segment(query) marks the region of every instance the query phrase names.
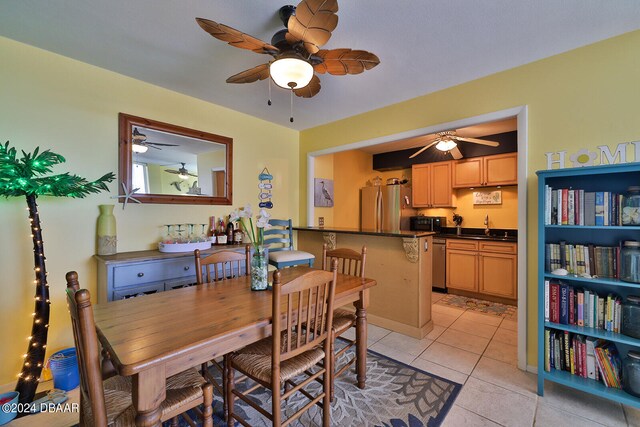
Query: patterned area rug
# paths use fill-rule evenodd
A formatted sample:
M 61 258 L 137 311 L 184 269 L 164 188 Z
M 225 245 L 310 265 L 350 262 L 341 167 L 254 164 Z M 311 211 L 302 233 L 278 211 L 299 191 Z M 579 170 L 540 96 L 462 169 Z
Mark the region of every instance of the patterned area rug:
M 431 427 L 440 426 L 458 394 L 462 386 L 451 381 L 417 369 L 369 350 L 367 358 L 367 382 L 364 391 L 355 386 L 355 371 L 346 372 L 335 382 L 335 398 L 331 410 L 331 424 L 335 426 L 414 427 L 427 426 Z M 270 422 L 251 407 L 236 399 L 235 410 L 253 426 L 271 426 Z M 315 405 L 291 425 L 308 427 L 322 425 L 322 410 Z M 301 393 L 295 393 L 283 407 L 286 418 L 309 402 Z M 260 389 L 250 395 L 266 409 L 271 410 L 271 393 Z M 224 425 L 222 400 L 216 392 L 214 406 L 214 426 Z M 314 382 L 305 388 L 314 395 L 321 386 Z M 186 425 L 182 419 L 180 426 Z
M 517 307 L 468 297 L 448 294 L 441 298 L 436 304 L 442 304 L 466 309 L 507 318 L 515 318 L 517 311 Z

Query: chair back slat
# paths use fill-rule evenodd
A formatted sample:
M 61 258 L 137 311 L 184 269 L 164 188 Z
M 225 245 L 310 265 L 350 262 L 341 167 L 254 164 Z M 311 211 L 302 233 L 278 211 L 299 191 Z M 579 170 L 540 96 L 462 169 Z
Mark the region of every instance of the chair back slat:
M 274 273 L 273 300 L 273 366 L 279 366 L 280 362 L 300 354 L 322 343 L 329 335 L 332 325 L 333 309 L 337 271 L 337 261 L 333 261 L 331 272 L 315 270 L 309 272 L 284 284 L 280 283 L 281 275 L 279 270 Z M 282 327 L 282 312 L 286 313 L 285 328 Z M 283 338 L 287 344 L 283 348 L 280 344 Z M 282 303 L 286 305 L 283 311 Z
M 71 320 L 78 361 L 79 372 L 81 380 L 81 392 L 84 400 L 88 402 L 92 412 L 83 414 L 86 424 L 98 427 L 107 427 L 107 419 L 101 367 L 101 354 L 94 320 L 89 291 L 85 289 L 80 289 L 76 272 L 72 271 L 66 274 L 67 286 L 67 299 Z
M 268 245 L 270 253 L 282 250 L 293 250 L 293 242 L 292 219 L 285 220 L 275 219 L 270 219 L 269 222 L 271 228 L 264 231 L 264 244 Z
M 351 249 L 345 248 L 339 248 L 331 250 L 327 250 L 327 245 L 323 243 L 322 270 L 328 270 L 330 265 L 330 260 L 335 259 L 338 261 L 338 271 L 342 274 L 360 277 L 364 277 L 365 273 L 366 251 L 366 246 L 362 246 L 361 254 Z
M 199 249 L 194 251 L 196 271 L 196 279 L 198 284 L 210 283 L 250 274 L 250 270 L 251 250 L 249 245 L 246 245 L 244 254 L 232 251 L 222 251 L 214 253 L 202 259 Z M 203 276 L 203 269 L 205 274 Z

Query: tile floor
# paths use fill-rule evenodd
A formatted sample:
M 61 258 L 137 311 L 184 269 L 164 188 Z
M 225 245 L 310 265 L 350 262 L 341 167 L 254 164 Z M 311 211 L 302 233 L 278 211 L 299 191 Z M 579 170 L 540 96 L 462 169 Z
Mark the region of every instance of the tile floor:
M 545 397 L 538 397 L 536 393 L 536 375 L 517 369 L 517 321 L 436 303 L 444 295 L 433 293 L 433 310 L 434 330 L 421 341 L 369 324 L 368 341 L 370 349 L 426 371 L 462 384 L 463 388 L 446 418 L 443 425 L 447 427 L 502 426 L 640 426 L 640 411 L 603 399 L 549 382 L 545 383 Z
M 517 369 L 516 362 L 517 322 L 497 316 L 484 314 L 436 303 L 443 295 L 433 293 L 433 309 L 434 329 L 422 340 L 412 338 L 369 324 L 368 343 L 370 349 L 426 371 L 462 384 L 462 389 L 444 422 L 443 427 L 506 426 L 543 426 L 562 427 L 579 426 L 583 427 L 602 426 L 640 426 L 640 411 L 606 400 L 549 382 L 545 386 L 545 396 L 541 398 L 536 395 L 536 376 Z M 44 421 L 42 415 L 47 416 L 46 425 L 53 427 L 65 427 L 77 423 L 77 414 L 42 414 L 17 420 L 6 426 L 14 427 L 35 425 Z M 70 402 L 78 402 L 77 389 L 70 393 Z

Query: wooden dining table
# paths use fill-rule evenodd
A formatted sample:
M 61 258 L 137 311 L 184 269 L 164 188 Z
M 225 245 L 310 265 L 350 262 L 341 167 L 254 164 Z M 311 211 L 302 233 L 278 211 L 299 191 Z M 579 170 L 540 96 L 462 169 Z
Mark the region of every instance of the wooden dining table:
M 192 367 L 199 367 L 202 363 L 243 347 L 271 335 L 272 291 L 251 291 L 249 275 L 222 281 L 178 289 L 94 306 L 94 316 L 99 338 L 104 349 L 108 354 L 118 374 L 132 377 L 133 391 L 133 403 L 137 411 L 136 426 L 160 426 L 161 404 L 165 398 L 166 378 Z M 335 295 L 335 308 L 353 303 L 356 312 L 357 362 L 356 366 L 358 387 L 364 388 L 366 379 L 367 324 L 366 311 L 369 301 L 369 289 L 376 284 L 376 280 L 338 274 Z M 283 284 L 313 269 L 299 266 L 281 270 Z

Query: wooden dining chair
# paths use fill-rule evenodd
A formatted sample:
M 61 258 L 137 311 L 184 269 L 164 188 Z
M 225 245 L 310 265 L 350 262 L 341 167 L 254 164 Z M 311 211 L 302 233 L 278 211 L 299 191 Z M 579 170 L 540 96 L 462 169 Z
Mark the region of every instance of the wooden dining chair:
M 354 312 L 339 308 L 334 311 L 333 322 L 333 327 L 334 339 L 332 339 L 332 352 L 331 350 L 333 372 L 331 384 L 331 399 L 333 402 L 334 396 L 334 385 L 335 379 L 341 375 L 352 365 L 357 361 L 357 355 L 349 360 L 339 369 L 336 365 L 336 359 L 341 356 L 357 343 L 357 337 L 353 340 L 342 338 L 348 342 L 345 346 L 336 352 L 334 347 L 336 338 L 342 335 L 348 330 L 356 327 L 356 316 Z M 338 264 L 338 272 L 342 274 L 363 278 L 365 273 L 366 250 L 366 246 L 362 247 L 361 254 L 354 250 L 346 248 L 338 248 L 331 250 L 327 250 L 327 244 L 323 244 L 322 269 L 327 270 L 331 264 L 332 260 L 336 260 Z
M 196 275 L 197 284 L 216 282 L 230 278 L 239 277 L 245 275 L 249 275 L 250 270 L 251 250 L 249 245 L 246 245 L 244 253 L 233 251 L 224 251 L 216 252 L 202 259 L 200 250 L 196 249 L 194 252 L 195 257 Z
M 244 253 L 232 251 L 224 251 L 216 252 L 202 259 L 201 254 L 199 250 L 194 250 L 196 271 L 196 279 L 198 284 L 217 282 L 250 274 L 251 247 L 247 245 Z M 220 373 L 221 381 L 219 384 L 208 368 L 208 362 L 202 364 L 201 369 L 202 374 L 213 386 L 220 394 L 220 396 L 224 399 L 226 395 L 225 390 L 226 376 L 227 356 L 224 354 L 222 363 L 212 358 L 210 362 Z
M 67 288 L 67 300 L 70 313 L 79 366 L 81 399 L 80 426 L 104 427 L 109 426 L 135 426 L 136 411 L 132 399 L 132 378 L 117 375 L 104 380 L 100 369 L 100 351 L 89 291 L 85 289 L 80 289 L 77 273 L 73 271 L 66 274 Z M 166 383 L 166 397 L 161 406 L 161 421 L 172 420 L 175 426 L 178 422 L 177 417 L 182 416 L 189 425 L 195 426 L 195 421 L 185 412 L 190 409 L 195 409 L 203 417 L 203 426 L 213 427 L 212 414 L 213 393 L 212 386 L 193 368 L 167 378 Z M 202 412 L 198 408 L 199 404 L 204 406 Z
M 230 355 L 227 382 L 227 426 L 233 426 L 236 420 L 246 426 L 250 424 L 234 411 L 234 400 L 236 396 L 270 420 L 274 426 L 289 425 L 315 404 L 323 408 L 323 426 L 328 427 L 330 423 L 330 379 L 331 371 L 330 358 L 331 336 L 336 277 L 336 266 L 330 271 L 312 270 L 286 283 L 281 283 L 281 273 L 278 269 L 274 274 L 272 302 L 272 336 L 244 348 Z M 299 391 L 311 401 L 286 419 L 282 416 L 281 402 Z M 263 408 L 248 395 L 261 386 L 272 392 L 272 407 L 270 412 Z M 236 369 L 258 384 L 242 392 L 235 388 L 234 377 Z M 321 392 L 314 396 L 303 388 L 313 381 L 323 382 Z M 316 325 L 307 329 L 302 325 Z M 307 379 L 300 379 L 305 374 Z
M 298 265 L 308 265 L 312 267 L 316 257 L 312 254 L 304 251 L 294 250 L 293 237 L 292 220 L 269 219 L 269 223 L 272 227 L 264 230 L 264 244 L 268 245 L 269 257 L 269 263 L 278 269 Z

